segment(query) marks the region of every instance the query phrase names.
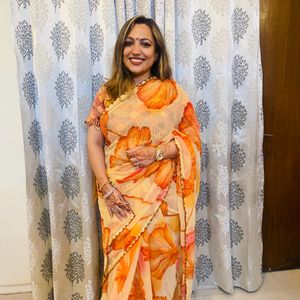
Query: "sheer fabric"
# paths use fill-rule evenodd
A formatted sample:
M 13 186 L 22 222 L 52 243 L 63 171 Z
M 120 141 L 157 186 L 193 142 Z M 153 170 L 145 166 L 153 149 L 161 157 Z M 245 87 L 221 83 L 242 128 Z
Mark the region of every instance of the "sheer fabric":
M 185 299 L 186 295 L 190 297 L 195 264 L 195 200 L 199 192 L 200 172 L 200 156 L 201 144 L 199 134 L 199 126 L 193 107 L 186 94 L 173 80 L 151 79 L 128 95 L 124 95 L 111 104 L 104 85 L 96 95 L 91 111 L 86 121 L 88 125 L 99 125 L 105 137 L 105 156 L 108 176 L 129 203 L 133 213 L 120 221 L 116 216 L 110 217 L 105 199 L 98 192 L 98 200 L 101 216 L 104 256 L 104 282 L 102 299 L 161 299 Z M 144 168 L 135 168 L 126 155 L 126 150 L 141 145 L 159 146 L 172 140 L 176 142 L 179 157 L 155 162 Z

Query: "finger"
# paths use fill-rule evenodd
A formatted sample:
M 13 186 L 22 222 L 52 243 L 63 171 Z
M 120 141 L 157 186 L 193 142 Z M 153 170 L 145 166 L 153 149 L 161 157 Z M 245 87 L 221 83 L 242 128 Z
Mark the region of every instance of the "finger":
M 117 205 L 122 208 L 125 207 L 127 207 L 127 204 L 123 202 L 118 202 Z
M 129 206 L 125 208 L 128 213 L 132 213 L 132 211 L 130 207 L 131 206 Z
M 130 160 L 133 164 L 134 163 L 138 161 L 139 160 L 135 157 L 131 157 Z
M 137 160 L 138 159 L 137 154 L 137 153 L 133 152 L 135 153 L 133 153 L 129 155 L 128 154 L 129 159 L 133 162 Z
M 136 148 L 131 148 L 133 149 L 128 149 L 127 148 L 126 153 L 128 156 L 132 156 L 136 154 Z
M 120 215 L 120 214 L 116 214 L 116 215 L 120 221 L 121 220 L 124 218 Z
M 134 156 L 138 155 L 140 150 L 141 146 L 137 146 L 139 147 L 130 148 L 126 150 L 126 154 L 129 156 Z
M 134 157 L 135 156 L 131 153 L 126 153 L 126 155 L 130 158 Z
M 126 151 L 130 152 L 135 151 L 140 148 L 142 147 L 140 146 L 135 146 L 128 148 Z
M 140 162 L 134 166 L 138 169 L 144 168 L 143 164 Z
M 127 201 L 123 198 L 122 197 L 122 202 L 121 203 L 127 207 L 129 207 L 130 206 L 128 202 L 129 201 Z
M 118 203 L 124 202 L 127 202 L 124 198 L 122 194 L 119 192 L 121 191 L 115 190 L 115 195 L 114 193 L 117 204 Z
M 123 216 L 126 217 L 127 217 L 127 212 L 128 214 L 127 209 L 128 208 L 122 208 L 124 209 L 120 208 L 120 210 Z
M 111 217 L 113 216 L 113 212 L 111 208 L 109 206 L 108 210 Z
M 121 193 L 118 199 L 117 203 L 119 207 L 124 208 L 129 211 L 131 211 L 129 203 L 125 200 L 123 196 L 122 197 Z
M 122 210 L 123 209 L 117 208 L 115 213 L 118 218 L 121 219 L 126 217 L 126 213 Z
M 124 209 L 129 212 L 131 212 L 131 210 L 128 203 L 120 203 L 119 206 L 120 208 Z
M 129 212 L 131 212 L 131 210 L 130 206 L 128 202 L 118 190 L 115 190 L 114 192 L 115 202 L 116 200 L 115 204 Z
M 115 204 L 114 205 L 113 209 L 114 213 L 119 213 L 120 214 L 121 213 L 122 215 L 123 210 L 117 203 Z
M 125 212 L 123 208 L 122 210 L 122 208 L 118 206 L 118 211 L 122 217 L 126 217 L 126 212 Z
M 118 206 L 118 205 L 120 201 L 120 194 L 115 190 L 113 194 L 112 193 L 111 198 L 112 202 L 111 202 L 113 206 Z
M 112 208 L 111 209 L 111 210 L 114 216 L 115 214 L 117 217 L 118 213 L 118 212 L 116 208 L 114 207 Z

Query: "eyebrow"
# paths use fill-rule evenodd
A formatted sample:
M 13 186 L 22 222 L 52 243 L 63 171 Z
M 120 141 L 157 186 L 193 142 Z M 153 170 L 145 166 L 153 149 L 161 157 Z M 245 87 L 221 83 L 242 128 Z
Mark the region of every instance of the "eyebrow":
M 153 43 L 153 41 L 147 38 L 137 38 L 135 39 L 129 36 L 125 39 L 138 40 L 145 41 L 149 41 L 152 45 Z

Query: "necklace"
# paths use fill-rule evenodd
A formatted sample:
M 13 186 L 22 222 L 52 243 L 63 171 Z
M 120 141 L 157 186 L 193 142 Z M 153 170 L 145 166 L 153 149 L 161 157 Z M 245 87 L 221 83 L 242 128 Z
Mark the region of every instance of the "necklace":
M 142 86 L 147 82 L 150 80 L 155 79 L 153 78 L 157 78 L 155 76 L 151 76 L 149 77 L 136 85 L 136 88 L 140 88 Z
M 125 101 L 130 95 L 130 93 L 126 92 L 117 98 L 117 99 L 113 101 L 110 99 L 106 99 L 105 102 L 105 107 L 107 107 L 107 110 L 111 109 L 111 105 L 114 104 Z M 156 76 L 151 76 L 136 85 L 134 91 L 135 94 L 138 90 L 140 88 L 149 81 L 156 78 Z

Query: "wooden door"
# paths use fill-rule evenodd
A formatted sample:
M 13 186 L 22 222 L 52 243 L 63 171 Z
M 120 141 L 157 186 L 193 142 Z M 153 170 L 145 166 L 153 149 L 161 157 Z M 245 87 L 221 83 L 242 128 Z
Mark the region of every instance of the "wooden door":
M 263 220 L 263 241 L 264 245 L 263 262 L 263 270 L 276 270 L 300 267 L 300 0 L 261 0 L 260 5 L 262 62 L 264 74 L 263 100 L 265 121 L 264 153 L 265 157 L 265 200 Z

